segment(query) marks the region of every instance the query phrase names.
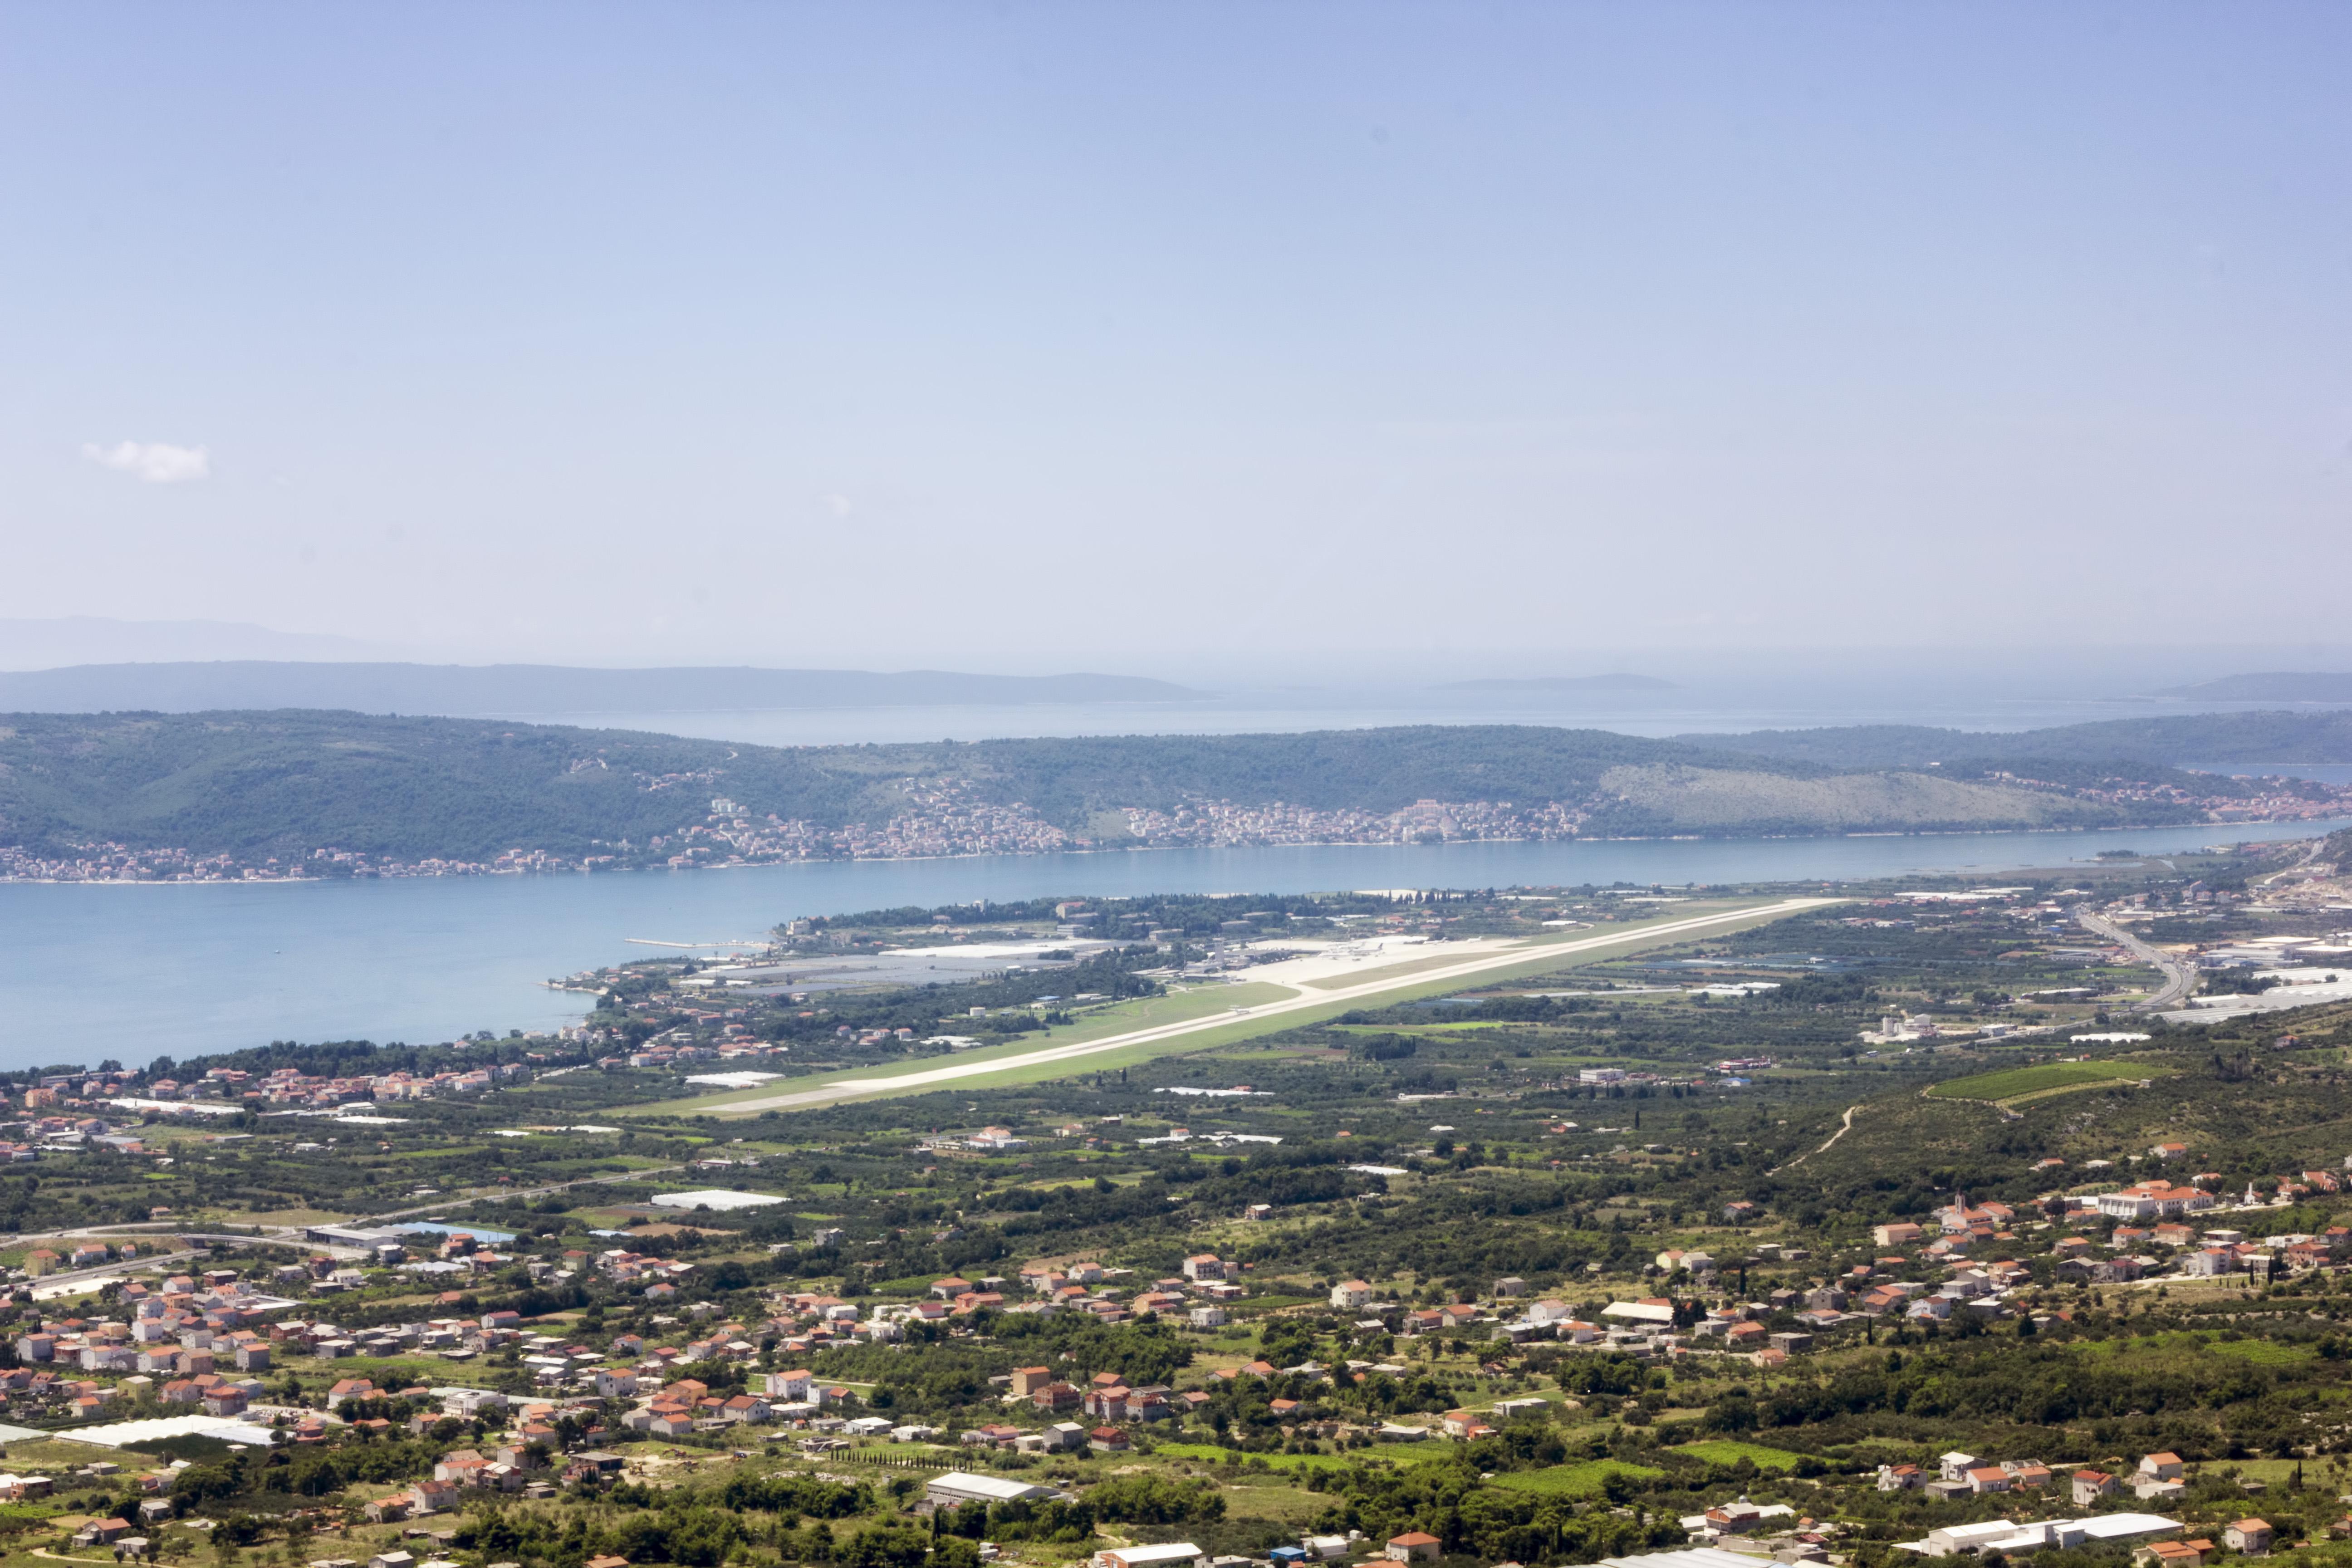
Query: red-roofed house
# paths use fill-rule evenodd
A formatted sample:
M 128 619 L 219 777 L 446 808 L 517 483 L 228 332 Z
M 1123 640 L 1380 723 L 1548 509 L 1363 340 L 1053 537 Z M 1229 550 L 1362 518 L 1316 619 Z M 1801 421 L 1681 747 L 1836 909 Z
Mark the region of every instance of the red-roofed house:
M 2272 1526 L 2259 1518 L 2248 1518 L 2232 1522 L 2225 1528 L 2223 1534 L 2224 1543 L 2231 1550 L 2246 1555 L 2266 1555 L 2271 1550 L 2274 1533 Z

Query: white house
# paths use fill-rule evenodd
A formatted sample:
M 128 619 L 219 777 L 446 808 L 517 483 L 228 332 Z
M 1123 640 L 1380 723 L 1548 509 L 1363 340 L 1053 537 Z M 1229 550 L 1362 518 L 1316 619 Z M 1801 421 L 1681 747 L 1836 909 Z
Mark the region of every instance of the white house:
M 1201 1549 L 1188 1542 L 1113 1548 L 1095 1553 L 1092 1568 L 1198 1568 L 1204 1558 Z

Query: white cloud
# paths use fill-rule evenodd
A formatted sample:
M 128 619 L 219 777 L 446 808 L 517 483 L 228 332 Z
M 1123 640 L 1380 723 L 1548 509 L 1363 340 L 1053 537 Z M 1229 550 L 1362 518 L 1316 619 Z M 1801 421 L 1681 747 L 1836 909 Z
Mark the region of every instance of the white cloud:
M 854 509 L 850 497 L 836 493 L 829 493 L 817 497 L 819 503 L 837 518 L 845 518 L 851 514 Z
M 81 454 L 88 459 L 150 483 L 173 483 L 194 481 L 209 477 L 209 450 L 203 447 L 185 447 L 159 442 L 144 443 L 125 440 L 108 447 L 95 443 L 84 444 Z

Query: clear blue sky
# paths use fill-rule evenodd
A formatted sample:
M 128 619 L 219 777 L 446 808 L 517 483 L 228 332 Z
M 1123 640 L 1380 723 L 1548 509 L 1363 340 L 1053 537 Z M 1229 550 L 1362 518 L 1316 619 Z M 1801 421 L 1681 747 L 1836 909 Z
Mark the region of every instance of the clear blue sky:
M 202 616 L 369 637 L 439 657 L 1142 668 L 1181 650 L 1449 647 L 1577 665 L 1582 650 L 1854 641 L 2334 639 L 2342 616 L 2352 477 L 2352 7 L 2315 5 L 242 5 L 0 7 L 0 505 L 17 614 Z

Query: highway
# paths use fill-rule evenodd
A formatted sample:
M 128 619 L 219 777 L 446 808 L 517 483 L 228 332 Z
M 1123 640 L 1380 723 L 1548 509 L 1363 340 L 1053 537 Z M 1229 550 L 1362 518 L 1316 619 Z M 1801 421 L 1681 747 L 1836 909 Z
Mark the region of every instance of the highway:
M 37 1300 L 79 1293 L 130 1273 L 159 1270 L 168 1272 L 172 1265 L 194 1260 L 205 1255 L 190 1250 L 128 1259 L 89 1268 L 54 1273 L 30 1281 L 32 1298 Z
M 2188 963 L 2156 948 L 2113 921 L 2079 908 L 2074 911 L 2075 919 L 2083 927 L 2124 947 L 2142 962 L 2157 968 L 2166 980 L 2161 989 L 2132 1006 L 2133 1011 L 2153 1011 L 2182 1005 L 2197 986 L 2197 973 Z

